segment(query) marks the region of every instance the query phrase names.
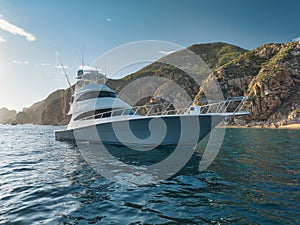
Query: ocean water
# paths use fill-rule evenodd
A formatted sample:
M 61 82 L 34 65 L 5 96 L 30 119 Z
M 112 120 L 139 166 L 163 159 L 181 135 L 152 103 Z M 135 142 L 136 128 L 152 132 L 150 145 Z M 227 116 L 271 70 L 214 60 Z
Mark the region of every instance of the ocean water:
M 73 145 L 67 143 L 55 141 L 52 133 L 58 127 L 46 126 L 20 125 L 13 126 L 7 125 L 0 125 L 0 224 L 180 224 L 300 224 L 300 130 L 252 129 L 227 129 L 224 141 L 217 157 L 214 161 L 205 171 L 199 172 L 197 162 L 205 145 L 205 140 L 199 144 L 194 156 L 191 166 L 184 169 L 171 178 L 151 185 L 135 186 L 128 186 L 113 182 L 96 173 L 81 155 L 79 150 Z

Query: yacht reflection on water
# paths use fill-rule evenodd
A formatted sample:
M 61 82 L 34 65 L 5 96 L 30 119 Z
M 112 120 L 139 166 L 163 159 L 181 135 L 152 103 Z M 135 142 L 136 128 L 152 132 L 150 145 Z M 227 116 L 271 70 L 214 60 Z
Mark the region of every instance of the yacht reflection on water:
M 127 184 L 141 185 L 153 183 L 157 181 L 169 178 L 179 173 L 192 174 L 199 172 L 198 166 L 202 156 L 191 147 L 164 147 L 160 146 L 151 150 L 146 151 L 139 149 L 132 149 L 125 146 L 121 146 L 87 142 L 81 142 L 77 142 L 77 146 L 80 150 L 81 154 L 93 169 L 103 176 L 119 183 Z

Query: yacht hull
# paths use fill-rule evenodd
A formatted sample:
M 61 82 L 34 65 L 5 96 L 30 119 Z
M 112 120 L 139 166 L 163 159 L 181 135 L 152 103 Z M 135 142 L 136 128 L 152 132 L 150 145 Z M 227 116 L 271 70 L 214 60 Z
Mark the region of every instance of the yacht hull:
M 225 116 L 219 115 L 196 115 L 184 114 L 182 115 L 174 115 L 156 116 L 138 117 L 127 120 L 120 120 L 105 122 L 94 120 L 92 124 L 80 127 L 74 129 L 55 131 L 55 137 L 57 140 L 78 141 L 82 141 L 97 142 L 105 144 L 119 145 L 131 147 L 138 146 L 149 146 L 153 147 L 160 146 L 194 146 L 202 140 Z

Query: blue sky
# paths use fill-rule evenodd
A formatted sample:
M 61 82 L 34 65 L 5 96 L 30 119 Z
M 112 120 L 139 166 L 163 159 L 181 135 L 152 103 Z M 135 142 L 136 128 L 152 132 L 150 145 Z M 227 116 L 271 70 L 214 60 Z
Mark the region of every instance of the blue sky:
M 185 47 L 198 43 L 203 43 L 219 41 L 230 43 L 248 49 L 253 49 L 262 44 L 273 42 L 290 42 L 300 37 L 300 22 L 299 18 L 300 2 L 295 0 L 276 1 L 208 0 L 187 1 L 175 0 L 154 0 L 150 1 L 142 0 L 43 0 L 0 0 L 0 63 L 1 67 L 0 100 L 0 107 L 6 107 L 19 110 L 45 98 L 51 92 L 60 88 L 67 88 L 61 69 L 57 68 L 59 62 L 55 54 L 55 49 L 58 50 L 70 77 L 74 82 L 74 74 L 81 61 L 75 52 L 81 53 L 83 47 L 86 65 L 90 63 L 99 56 L 120 45 L 136 41 L 147 40 L 158 40 L 172 42 Z

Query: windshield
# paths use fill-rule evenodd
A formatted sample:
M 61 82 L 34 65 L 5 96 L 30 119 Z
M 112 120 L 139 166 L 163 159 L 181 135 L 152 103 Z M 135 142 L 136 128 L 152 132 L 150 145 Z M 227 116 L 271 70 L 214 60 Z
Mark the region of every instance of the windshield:
M 117 97 L 116 93 L 112 92 L 104 91 L 91 91 L 93 92 L 89 92 L 85 93 L 78 98 L 77 101 L 81 101 L 95 98 L 99 98 L 108 97 L 115 98 Z

